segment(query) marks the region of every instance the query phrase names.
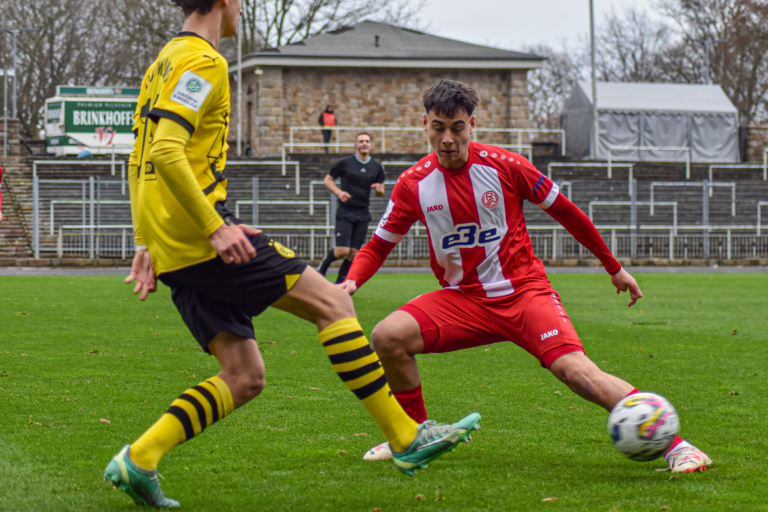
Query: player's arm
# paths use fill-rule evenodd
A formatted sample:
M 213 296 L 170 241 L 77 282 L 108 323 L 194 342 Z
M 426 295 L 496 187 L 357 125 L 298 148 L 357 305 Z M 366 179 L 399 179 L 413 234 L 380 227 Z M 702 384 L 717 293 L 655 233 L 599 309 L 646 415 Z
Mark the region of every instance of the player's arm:
M 149 158 L 157 173 L 163 180 L 170 191 L 199 228 L 210 240 L 213 246 L 226 263 L 241 263 L 249 260 L 255 256 L 255 251 L 251 243 L 245 238 L 243 230 L 235 226 L 227 226 L 219 214 L 206 198 L 195 177 L 187 158 L 185 148 L 191 137 L 190 130 L 171 119 L 159 118 Z
M 351 295 L 376 273 L 393 249 L 402 239 L 409 229 L 418 219 L 415 208 L 418 208 L 418 202 L 407 187 L 398 182 L 395 186 L 386 210 L 371 240 L 358 252 L 353 261 L 346 280 L 340 285 Z
M 148 118 L 157 124 L 149 156 L 150 161 L 169 189 L 197 226 L 209 239 L 213 247 L 226 263 L 243 263 L 256 255 L 253 246 L 245 236 L 251 228 L 232 226 L 227 225 L 208 201 L 197 182 L 186 155 L 186 147 L 194 132 L 201 124 L 204 116 L 229 88 L 227 64 L 223 59 L 213 59 L 204 52 L 188 54 L 176 63 L 172 74 L 157 101 L 148 113 Z M 196 92 L 191 94 L 187 86 L 194 80 Z
M 380 164 L 379 170 L 377 174 L 375 182 L 372 184 L 371 188 L 373 188 L 377 197 L 382 197 L 385 192 L 385 187 L 384 183 L 385 179 L 385 174 L 382 166 Z
M 342 202 L 346 202 L 352 197 L 349 193 L 342 190 L 335 184 L 335 178 L 329 174 L 324 177 L 324 184 L 328 190 L 339 198 Z
M 566 197 L 560 194 L 559 187 L 535 168 L 528 160 L 519 157 L 520 166 L 513 174 L 518 180 L 517 189 L 521 191 L 524 197 L 546 211 L 552 218 L 560 224 L 580 243 L 599 259 L 606 270 L 611 276 L 611 280 L 616 288 L 618 293 L 629 290 L 631 299 L 628 305 L 631 306 L 643 296 L 636 282 L 629 273 L 624 270 L 609 249 L 589 217 Z
M 134 229 L 134 238 L 136 246 L 136 251 L 133 259 L 131 271 L 125 280 L 126 284 L 135 283 L 133 293 L 138 294 L 141 301 L 145 300 L 149 293 L 156 291 L 156 276 L 150 255 L 143 238 L 138 211 L 138 172 L 140 164 L 140 141 L 136 138 L 128 160 L 128 178 L 132 220 Z M 134 134 L 138 134 L 139 124 L 141 122 L 140 111 L 138 108 L 134 118 Z M 141 96 L 138 104 L 143 105 Z
M 562 194 L 559 194 L 553 202 L 546 210 L 549 215 L 560 224 L 580 243 L 597 257 L 611 276 L 611 281 L 617 289 L 617 293 L 629 291 L 631 299 L 628 306 L 634 305 L 638 299 L 643 296 L 634 278 L 625 270 L 621 266 L 610 251 L 598 231 L 589 217 Z

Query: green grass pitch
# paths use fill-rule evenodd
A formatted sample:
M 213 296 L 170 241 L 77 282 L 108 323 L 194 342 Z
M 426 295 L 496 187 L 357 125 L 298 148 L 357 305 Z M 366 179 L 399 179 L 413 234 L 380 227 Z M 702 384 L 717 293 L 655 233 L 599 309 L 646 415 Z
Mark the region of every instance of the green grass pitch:
M 681 434 L 709 453 L 715 463 L 708 472 L 674 478 L 653 469 L 664 467 L 663 460 L 641 464 L 622 458 L 612 447 L 606 431 L 607 412 L 574 396 L 531 357 L 510 343 L 419 358 L 430 418 L 452 420 L 476 410 L 483 414 L 482 428 L 471 443 L 438 460 L 412 478 L 400 474 L 390 462 L 366 463 L 360 459 L 365 450 L 382 440 L 373 422 L 333 372 L 312 326 L 279 311 L 269 311 L 255 321 L 267 369 L 267 387 L 261 396 L 189 443 L 176 448 L 161 462 L 163 490 L 190 511 L 304 510 L 385 511 L 408 510 L 631 511 L 766 510 L 768 455 L 765 442 L 768 353 L 767 274 L 638 274 L 645 297 L 629 310 L 626 295 L 616 296 L 606 275 L 555 275 L 551 277 L 591 357 L 603 368 L 642 389 L 662 393 L 676 405 L 682 422 Z M 41 511 L 134 510 L 129 498 L 102 481 L 104 466 L 123 444 L 131 442 L 156 420 L 183 390 L 218 372 L 216 360 L 198 351 L 164 288 L 141 304 L 117 275 L 88 277 L 0 277 L 0 511 Z M 354 299 L 366 332 L 402 303 L 437 286 L 430 275 L 384 275 L 374 278 Z

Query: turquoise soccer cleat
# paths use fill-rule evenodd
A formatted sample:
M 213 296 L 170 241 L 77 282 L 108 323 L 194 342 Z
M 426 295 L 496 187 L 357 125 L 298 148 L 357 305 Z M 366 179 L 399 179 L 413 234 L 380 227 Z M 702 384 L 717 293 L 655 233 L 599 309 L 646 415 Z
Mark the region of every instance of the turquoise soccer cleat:
M 114 487 L 121 489 L 129 495 L 137 505 L 150 506 L 160 508 L 176 508 L 180 506 L 179 502 L 165 497 L 159 485 L 157 471 L 149 471 L 141 469 L 132 462 L 129 456 L 129 445 L 125 445 L 121 450 L 109 463 L 105 471 L 104 479 L 111 481 Z
M 409 447 L 401 452 L 392 451 L 393 459 L 399 470 L 409 476 L 413 476 L 417 469 L 425 469 L 428 463 L 446 453 L 455 449 L 456 444 L 466 439 L 479 423 L 481 416 L 477 413 L 472 413 L 454 424 L 440 424 L 428 421 L 419 425 L 416 437 Z

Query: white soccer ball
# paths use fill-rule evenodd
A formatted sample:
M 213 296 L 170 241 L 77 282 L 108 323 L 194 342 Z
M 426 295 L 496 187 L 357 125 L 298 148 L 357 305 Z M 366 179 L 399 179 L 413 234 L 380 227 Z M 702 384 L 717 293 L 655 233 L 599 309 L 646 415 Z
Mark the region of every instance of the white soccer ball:
M 642 462 L 654 460 L 662 455 L 674 439 L 679 429 L 679 418 L 672 404 L 663 397 L 654 393 L 640 392 L 629 396 L 620 401 L 611 411 L 608 421 L 608 431 L 613 441 L 615 447 L 619 452 L 633 460 Z

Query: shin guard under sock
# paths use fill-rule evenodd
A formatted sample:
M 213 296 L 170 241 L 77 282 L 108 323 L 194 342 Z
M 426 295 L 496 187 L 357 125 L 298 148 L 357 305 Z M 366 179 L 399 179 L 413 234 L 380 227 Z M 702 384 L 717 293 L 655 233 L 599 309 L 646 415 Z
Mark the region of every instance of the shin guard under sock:
M 420 424 L 427 420 L 427 414 L 422 392 L 422 386 L 420 385 L 415 388 L 403 391 L 395 391 L 394 396 L 408 415 L 415 421 Z
M 142 469 L 155 470 L 159 460 L 175 446 L 189 440 L 217 421 L 229 415 L 234 409 L 233 399 L 228 386 L 221 378 L 215 376 L 187 390 L 173 402 L 167 412 L 135 442 L 131 445 L 130 452 L 132 461 Z
M 376 423 L 394 451 L 402 451 L 407 448 L 416 436 L 417 423 L 408 416 L 393 395 L 388 384 L 378 357 L 369 344 L 356 318 L 348 318 L 334 323 L 319 333 L 319 338 L 336 372 L 348 388 L 357 396 Z

